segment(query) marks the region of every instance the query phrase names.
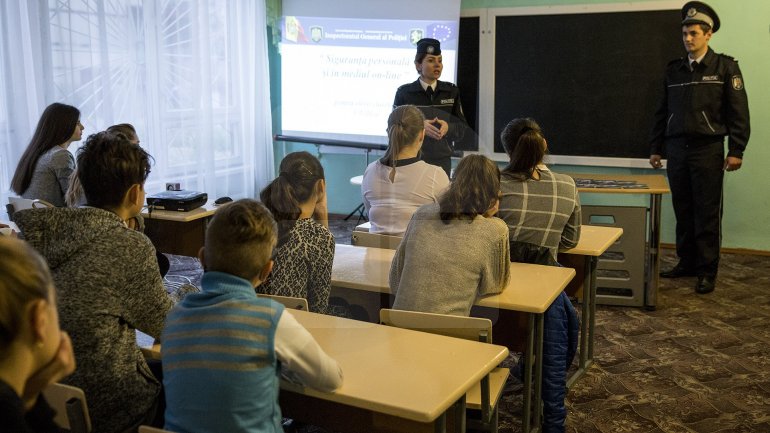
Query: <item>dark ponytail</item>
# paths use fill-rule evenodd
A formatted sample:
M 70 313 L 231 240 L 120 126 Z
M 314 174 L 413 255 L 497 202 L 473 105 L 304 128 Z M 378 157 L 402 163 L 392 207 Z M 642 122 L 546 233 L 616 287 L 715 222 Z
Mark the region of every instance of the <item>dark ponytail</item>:
M 325 178 L 323 168 L 319 160 L 308 152 L 302 151 L 288 154 L 281 162 L 278 176 L 265 188 L 261 191 L 260 196 L 261 201 L 271 212 L 278 226 L 278 247 L 288 240 L 289 233 L 299 218 L 301 213 L 300 204 L 306 202 L 314 194 L 317 182 Z
M 539 125 L 532 118 L 520 118 L 511 120 L 501 133 L 501 140 L 506 152 L 509 157 L 509 164 L 504 168 L 503 172 L 518 180 L 522 181 L 534 178 L 534 172 L 542 161 L 545 155 L 546 148 L 544 135 Z

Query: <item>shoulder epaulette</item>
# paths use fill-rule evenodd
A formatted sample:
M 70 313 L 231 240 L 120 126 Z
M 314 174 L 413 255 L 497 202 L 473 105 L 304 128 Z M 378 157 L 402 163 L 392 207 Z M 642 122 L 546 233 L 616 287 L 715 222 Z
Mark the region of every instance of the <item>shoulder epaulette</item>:
M 684 61 L 684 57 L 680 57 L 672 60 L 668 62 L 667 66 L 672 66 L 683 61 Z
M 720 53 L 719 56 L 723 58 L 737 63 L 737 61 L 734 57 L 724 54 Z

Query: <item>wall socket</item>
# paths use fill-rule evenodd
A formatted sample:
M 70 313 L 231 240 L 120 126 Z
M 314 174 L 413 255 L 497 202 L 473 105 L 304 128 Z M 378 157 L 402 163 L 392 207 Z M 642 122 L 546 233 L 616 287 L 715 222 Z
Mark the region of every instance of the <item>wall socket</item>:
M 169 191 L 180 191 L 181 189 L 180 183 L 166 183 L 166 190 Z

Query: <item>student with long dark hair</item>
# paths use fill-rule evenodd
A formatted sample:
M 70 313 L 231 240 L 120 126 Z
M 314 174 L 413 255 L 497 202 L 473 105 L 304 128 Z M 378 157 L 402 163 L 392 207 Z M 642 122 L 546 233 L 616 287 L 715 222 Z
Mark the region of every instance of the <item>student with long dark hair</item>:
M 370 233 L 403 234 L 411 216 L 421 205 L 437 202 L 439 195 L 449 186 L 449 180 L 445 172 L 440 168 L 420 160 L 419 155 L 425 134 L 424 127 L 424 116 L 418 108 L 412 105 L 403 105 L 394 109 L 388 119 L 388 147 L 385 154 L 381 159 L 370 164 L 365 171 L 361 188 L 363 199 L 371 224 Z
M 287 155 L 280 164 L 279 176 L 260 192 L 261 201 L 271 212 L 278 225 L 278 241 L 275 253 L 273 270 L 264 283 L 256 289 L 259 293 L 307 298 L 311 312 L 327 313 L 331 286 L 331 273 L 335 247 L 334 238 L 328 228 L 328 216 L 324 170 L 319 160 L 307 152 L 294 152 Z
M 513 260 L 521 262 L 519 255 L 528 256 L 542 248 L 544 264 L 555 264 L 559 248 L 566 249 L 573 248 L 579 240 L 581 221 L 581 211 L 577 189 L 574 180 L 569 176 L 547 170 L 543 164 L 543 159 L 547 151 L 547 142 L 539 125 L 531 118 L 519 118 L 510 121 L 501 134 L 502 143 L 509 157 L 509 165 L 503 169 L 501 187 L 502 195 L 498 216 L 505 221 L 510 230 L 511 254 Z
M 59 103 L 53 103 L 46 108 L 41 116 L 33 136 L 18 164 L 11 183 L 12 190 L 23 198 L 44 200 L 58 207 L 65 206 L 65 194 L 68 188 L 70 176 L 75 169 L 75 162 L 73 156 L 67 149 L 72 142 L 81 140 L 83 130 L 83 126 L 80 122 L 80 111 L 75 107 Z
M 407 228 L 405 235 L 396 252 L 391 265 L 389 286 L 395 296 L 394 309 L 468 316 L 477 297 L 501 292 L 509 280 L 508 230 L 504 222 L 492 216 L 497 212 L 499 199 L 500 173 L 495 163 L 482 155 L 468 155 L 461 160 L 456 169 L 454 178 L 448 190 L 439 199 L 439 203 L 421 206 L 414 214 Z
M 558 250 L 572 248 L 579 241 L 581 222 L 581 211 L 576 187 L 572 177 L 547 170 L 543 164 L 543 158 L 547 150 L 547 142 L 539 125 L 531 118 L 521 118 L 510 121 L 501 134 L 502 143 L 511 161 L 502 173 L 502 196 L 498 216 L 506 222 L 510 231 L 510 252 L 512 261 L 550 265 L 559 265 L 556 261 Z M 567 295 L 563 291 L 545 312 L 544 323 L 545 332 L 543 354 L 543 431 L 547 433 L 565 432 L 566 410 L 564 400 L 566 393 L 566 374 L 573 360 L 576 351 L 578 335 L 578 322 L 577 315 Z M 521 362 L 513 372 L 515 376 L 520 377 L 522 366 Z
M 60 431 L 53 420 L 55 413 L 40 394 L 45 387 L 62 379 L 74 371 L 75 363 L 71 341 L 66 332 L 60 330 L 56 302 L 56 295 L 51 276 L 45 261 L 32 247 L 20 240 L 0 236 L 0 300 L 0 418 L 4 431 L 15 432 L 55 433 Z

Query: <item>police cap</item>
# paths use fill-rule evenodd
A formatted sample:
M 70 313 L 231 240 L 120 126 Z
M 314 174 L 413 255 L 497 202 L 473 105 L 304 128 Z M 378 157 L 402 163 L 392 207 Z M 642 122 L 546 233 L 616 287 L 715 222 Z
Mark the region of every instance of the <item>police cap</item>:
M 712 32 L 717 32 L 720 27 L 720 21 L 718 16 L 714 10 L 711 7 L 704 3 L 699 1 L 690 1 L 684 5 L 681 11 L 682 20 L 682 25 L 697 24 L 705 24 L 711 27 Z
M 424 54 L 435 55 L 437 56 L 441 54 L 440 43 L 438 40 L 430 38 L 422 38 L 417 43 L 417 54 Z

